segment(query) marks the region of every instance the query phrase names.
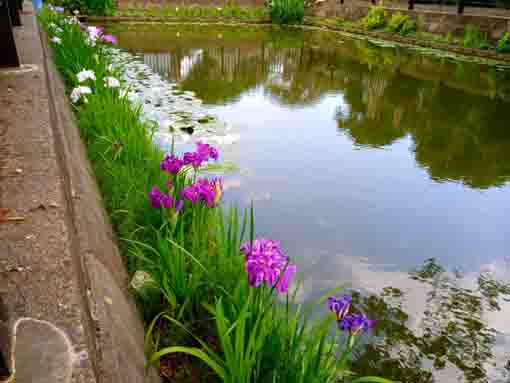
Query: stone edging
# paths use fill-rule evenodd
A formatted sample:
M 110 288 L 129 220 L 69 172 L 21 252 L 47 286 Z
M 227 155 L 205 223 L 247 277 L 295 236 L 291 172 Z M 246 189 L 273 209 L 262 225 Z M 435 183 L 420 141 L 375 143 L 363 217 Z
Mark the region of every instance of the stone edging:
M 323 25 L 312 20 L 305 19 L 305 25 L 307 26 L 318 27 L 327 30 L 345 32 L 358 35 L 364 35 L 373 38 L 383 40 L 396 42 L 400 44 L 416 46 L 452 52 L 459 55 L 479 57 L 485 59 L 504 62 L 510 62 L 510 54 L 502 54 L 495 52 L 485 50 L 470 48 L 465 48 L 460 46 L 418 39 L 411 37 L 407 37 L 396 34 L 381 32 L 368 31 L 357 28 L 340 26 L 336 27 Z
M 356 28 L 349 27 L 324 25 L 319 22 L 306 18 L 303 26 L 291 26 L 294 27 L 310 27 L 317 28 L 328 31 L 343 32 L 359 35 L 366 36 L 377 39 L 396 42 L 400 44 L 429 48 L 452 52 L 459 55 L 477 57 L 502 62 L 510 62 L 510 54 L 502 54 L 495 52 L 485 50 L 470 48 L 466 48 L 459 46 L 429 41 L 382 32 L 374 32 Z M 80 20 L 95 23 L 120 23 L 124 22 L 133 23 L 171 23 L 176 24 L 180 23 L 195 24 L 227 24 L 240 25 L 244 24 L 251 25 L 272 25 L 268 19 L 254 19 L 250 20 L 218 18 L 182 18 L 167 16 L 163 17 L 149 16 L 108 16 L 104 17 L 98 16 L 83 16 Z
M 128 289 L 129 279 L 116 243 L 116 239 L 103 204 L 90 163 L 75 120 L 66 96 L 64 83 L 51 60 L 51 54 L 45 34 L 41 31 L 41 35 L 50 102 L 50 112 L 57 156 L 63 175 L 63 184 L 69 212 L 67 219 L 71 234 L 73 258 L 80 273 L 80 281 L 82 301 L 86 315 L 82 320 L 86 327 L 89 358 L 92 362 L 97 383 L 149 383 L 161 381 L 153 368 L 146 373 L 146 364 L 144 352 L 144 327 L 133 298 Z

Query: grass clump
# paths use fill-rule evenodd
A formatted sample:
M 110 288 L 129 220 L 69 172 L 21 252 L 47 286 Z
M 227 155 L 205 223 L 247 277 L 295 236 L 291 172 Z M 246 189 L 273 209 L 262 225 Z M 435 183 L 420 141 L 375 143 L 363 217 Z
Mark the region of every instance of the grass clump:
M 398 12 L 393 14 L 388 23 L 387 27 L 387 31 L 394 33 L 398 33 L 404 36 L 409 35 L 416 32 L 416 23 L 407 15 Z
M 468 24 L 465 29 L 463 41 L 463 46 L 467 48 L 485 49 L 489 49 L 491 47 L 487 39 L 486 33 L 482 33 L 479 27 L 475 25 Z
M 204 176 L 210 167 L 209 161 L 218 159 L 218 151 L 206 143 L 198 143 L 195 150 L 181 155 L 173 152 L 165 154 L 152 144 L 153 126 L 140 122 L 140 107 L 129 102 L 129 88 L 119 80 L 123 69 L 112 67 L 110 43 L 115 43 L 115 38 L 94 27 L 80 26 L 78 20 L 46 7 L 39 14 L 39 19 L 48 36 L 56 65 L 65 79 L 74 112 L 110 216 L 122 245 L 122 250 L 133 278 L 131 285 L 136 292 L 148 325 L 145 346 L 148 362 L 160 367 L 173 363 L 193 371 L 188 377 L 164 376 L 179 381 L 194 381 L 238 383 L 335 383 L 340 381 L 385 383 L 384 378 L 354 378 L 348 363 L 363 333 L 375 325 L 354 307 L 350 296 L 334 297 L 336 290 L 328 292 L 315 302 L 300 304 L 296 299 L 299 283 L 291 283 L 297 268 L 277 241 L 255 237 L 253 207 L 242 212 L 233 207 L 225 210 L 222 205 L 223 185 L 221 178 L 210 179 Z M 311 320 L 317 307 L 327 300 L 331 312 L 319 319 Z
M 304 0 L 271 0 L 269 4 L 269 12 L 272 22 L 278 24 L 302 24 L 304 19 L 305 6 Z
M 507 32 L 501 36 L 497 43 L 496 50 L 500 53 L 510 53 L 510 34 Z
M 387 20 L 387 14 L 382 6 L 371 6 L 366 16 L 360 20 L 360 24 L 364 29 L 371 30 L 383 28 L 386 26 Z

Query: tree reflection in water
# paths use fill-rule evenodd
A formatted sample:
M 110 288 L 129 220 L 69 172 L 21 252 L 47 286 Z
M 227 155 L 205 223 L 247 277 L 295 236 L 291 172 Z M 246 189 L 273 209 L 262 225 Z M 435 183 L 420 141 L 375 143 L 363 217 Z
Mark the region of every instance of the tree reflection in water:
M 510 136 L 508 132 L 507 110 L 510 99 L 510 73 L 468 63 L 456 63 L 395 48 L 380 48 L 366 41 L 351 40 L 339 41 L 338 35 L 281 31 L 277 33 L 263 29 L 242 30 L 223 27 L 184 26 L 176 33 L 175 27 L 147 28 L 139 27 L 118 32 L 122 45 L 137 51 L 151 51 L 143 57 L 157 71 L 180 84 L 183 89 L 194 91 L 206 104 L 217 105 L 234 102 L 245 93 L 263 87 L 265 94 L 281 105 L 292 108 L 313 105 L 329 94 L 341 94 L 345 104 L 337 111 L 338 130 L 348 135 L 356 145 L 377 148 L 392 144 L 404 137 L 412 137 L 416 162 L 438 181 L 457 181 L 474 188 L 484 189 L 505 184 L 510 180 Z
M 413 329 L 409 328 L 410 316 L 403 308 L 406 293 L 398 288 L 386 287 L 381 295 L 357 296 L 358 301 L 370 317 L 379 318 L 376 334 L 380 336 L 377 341 L 366 346 L 358 354 L 353 369 L 362 373 L 384 372 L 384 376 L 397 381 L 426 383 L 431 382 L 509 382 L 508 363 L 500 358 L 510 359 L 510 349 L 505 357 L 500 350 L 494 351 L 497 346 L 498 338 L 504 335 L 489 327 L 487 316 L 491 311 L 500 311 L 502 302 L 508 304 L 510 297 L 510 285 L 495 280 L 487 273 L 482 273 L 472 285 L 466 286 L 466 279 L 458 273 L 449 273 L 434 259 L 428 259 L 423 266 L 410 274 L 411 278 L 423 284 L 426 292 L 426 302 L 417 325 Z

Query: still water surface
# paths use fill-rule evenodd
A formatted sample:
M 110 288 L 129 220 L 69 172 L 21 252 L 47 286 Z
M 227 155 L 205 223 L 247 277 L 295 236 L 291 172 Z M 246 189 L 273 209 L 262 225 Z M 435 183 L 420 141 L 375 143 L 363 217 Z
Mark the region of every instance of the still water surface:
M 280 240 L 306 278 L 302 299 L 312 298 L 327 288 L 349 282 L 369 316 L 380 320 L 371 344 L 359 350 L 354 370 L 366 374 L 378 374 L 404 382 L 510 382 L 510 192 L 510 71 L 502 69 L 431 56 L 396 47 L 384 47 L 332 33 L 295 30 L 201 26 L 154 26 L 136 25 L 116 30 L 121 46 L 137 54 L 156 71 L 185 91 L 193 91 L 210 113 L 238 128 L 240 141 L 224 147 L 224 158 L 236 162 L 242 171 L 228 176 L 226 198 L 246 207 L 253 198 L 256 208 L 256 226 L 259 233 Z

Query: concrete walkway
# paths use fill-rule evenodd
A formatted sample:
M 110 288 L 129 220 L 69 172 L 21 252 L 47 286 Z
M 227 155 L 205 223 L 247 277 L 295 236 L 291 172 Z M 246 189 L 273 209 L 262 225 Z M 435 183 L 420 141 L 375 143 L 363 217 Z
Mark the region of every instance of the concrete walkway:
M 63 192 L 62 173 L 57 160 L 50 116 L 50 104 L 41 43 L 30 5 L 26 4 L 22 20 L 23 26 L 15 29 L 15 36 L 22 69 L 0 71 L 0 297 L 4 306 L 3 337 L 0 341 L 5 347 L 9 342 L 13 360 L 9 362 L 11 370 L 16 367 L 16 383 L 63 382 L 96 382 L 90 361 L 84 323 L 83 299 L 77 268 L 71 252 L 66 200 Z
M 33 383 L 131 383 L 156 382 L 159 378 L 152 369 L 146 374 L 143 345 L 144 327 L 128 287 L 129 281 L 82 142 L 67 99 L 64 86 L 51 61 L 48 46 L 40 36 L 30 3 L 25 3 L 21 27 L 16 28 L 15 37 L 22 68 L 0 70 L 0 352 L 7 360 L 11 374 L 8 380 L 0 376 L 0 382 Z

